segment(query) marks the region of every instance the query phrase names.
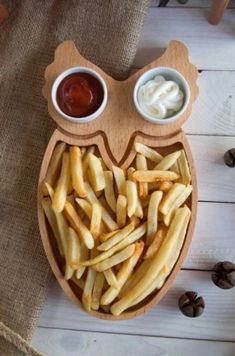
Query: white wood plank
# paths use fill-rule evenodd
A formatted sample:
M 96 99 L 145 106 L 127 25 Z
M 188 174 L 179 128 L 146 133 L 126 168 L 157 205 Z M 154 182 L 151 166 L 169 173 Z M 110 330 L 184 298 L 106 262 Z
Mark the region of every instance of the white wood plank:
M 235 341 L 235 315 L 234 311 L 235 289 L 224 291 L 213 285 L 211 281 L 209 272 L 187 271 L 180 271 L 171 288 L 161 302 L 145 315 L 130 320 L 122 321 L 110 322 L 93 318 L 72 304 L 67 298 L 56 282 L 52 284 L 43 310 L 39 320 L 39 326 L 43 327 L 62 328 L 68 329 L 106 332 L 141 335 L 158 336 L 179 337 L 231 341 Z M 195 319 L 186 317 L 182 315 L 177 306 L 179 296 L 186 290 L 194 290 L 204 297 L 206 305 L 205 311 L 201 317 Z
M 133 336 L 102 333 L 85 332 L 66 330 L 38 328 L 35 333 L 32 342 L 33 346 L 45 354 L 45 356 L 66 356 L 64 355 L 75 356 L 81 355 L 90 356 L 105 356 L 109 355 L 116 356 L 122 356 L 126 354 L 129 356 L 143 355 L 150 356 L 161 356 L 165 355 L 184 356 L 196 356 L 200 355 L 215 356 L 234 356 L 235 352 L 235 344 L 226 342 L 202 341 L 198 340 L 176 339 L 157 337 Z
M 198 182 L 199 200 L 210 201 L 235 202 L 235 170 L 225 165 L 223 158 L 225 152 L 229 149 L 235 147 L 235 138 L 231 137 L 188 136 L 189 141 L 196 166 Z
M 195 103 L 194 102 L 192 113 L 189 119 L 184 126 L 185 133 L 201 134 L 235 136 L 235 88 L 234 84 L 235 80 L 235 72 L 223 71 L 204 71 L 199 74 L 198 84 L 199 90 L 199 95 Z
M 176 0 L 170 0 L 168 4 L 167 3 L 167 8 L 176 7 L 182 7 L 187 8 L 187 7 L 206 8 L 210 8 L 212 3 L 212 0 L 188 0 L 188 2 L 187 3 L 183 5 L 181 4 Z M 152 7 L 158 7 L 159 3 L 159 0 L 151 0 L 150 5 Z M 235 2 L 234 0 L 230 0 L 228 7 L 229 8 L 234 8 L 235 6 Z
M 235 53 L 235 41 L 231 40 L 234 38 L 234 21 L 235 9 L 228 9 L 225 13 L 220 23 L 216 26 L 209 24 L 205 16 L 208 11 L 203 9 L 185 8 L 150 8 L 143 30 L 139 46 L 134 64 L 135 67 L 141 67 L 154 59 L 163 53 L 163 51 L 167 46 L 170 40 L 175 39 L 184 42 L 188 47 L 191 60 L 199 69 L 220 70 L 235 70 L 235 63 L 234 59 Z
M 235 261 L 235 206 L 230 204 L 219 204 L 199 203 L 198 210 L 197 221 L 195 231 L 189 252 L 183 265 L 184 268 L 201 269 L 211 269 L 216 262 L 226 260 Z

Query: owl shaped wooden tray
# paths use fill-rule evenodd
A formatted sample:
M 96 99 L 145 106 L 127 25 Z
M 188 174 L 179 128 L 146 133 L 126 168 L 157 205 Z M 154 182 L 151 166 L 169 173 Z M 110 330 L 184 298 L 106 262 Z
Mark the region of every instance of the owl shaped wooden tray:
M 197 187 L 194 163 L 186 137 L 181 128 L 184 122 L 188 119 L 192 109 L 192 105 L 198 94 L 198 89 L 196 82 L 198 73 L 196 67 L 189 62 L 187 47 L 177 41 L 172 41 L 162 56 L 140 70 L 124 81 L 116 81 L 95 65 L 81 56 L 72 41 L 66 41 L 59 45 L 55 52 L 54 61 L 45 70 L 45 84 L 43 88 L 43 95 L 47 101 L 49 114 L 58 126 L 51 138 L 45 153 L 40 172 L 38 195 L 38 215 L 40 232 L 44 248 L 51 267 L 60 285 L 70 299 L 81 307 L 81 289 L 71 280 L 64 280 L 63 261 L 60 256 L 57 248 L 55 239 L 47 223 L 41 204 L 43 194 L 41 189 L 53 151 L 57 143 L 62 141 L 68 144 L 83 147 L 92 145 L 96 146 L 106 166 L 110 169 L 114 164 L 126 170 L 132 163 L 136 154 L 133 148 L 134 142 L 140 142 L 152 148 L 165 155 L 180 149 L 185 150 L 191 173 L 193 191 L 188 202 L 191 212 L 191 217 L 186 236 L 179 256 L 170 274 L 161 288 L 150 295 L 134 307 L 127 310 L 119 316 L 114 316 L 101 309 L 89 312 L 94 316 L 101 318 L 114 320 L 121 319 L 128 319 L 141 314 L 160 301 L 170 287 L 186 256 L 192 237 L 196 218 L 197 202 Z M 145 71 L 158 66 L 172 67 L 181 73 L 185 78 L 190 86 L 191 94 L 190 102 L 187 109 L 176 122 L 165 125 L 152 124 L 144 120 L 136 111 L 133 100 L 133 92 L 136 81 Z M 108 90 L 108 103 L 102 114 L 95 121 L 79 124 L 67 121 L 54 109 L 51 99 L 51 87 L 56 77 L 66 69 L 75 66 L 80 66 L 92 68 L 102 76 L 106 83 Z

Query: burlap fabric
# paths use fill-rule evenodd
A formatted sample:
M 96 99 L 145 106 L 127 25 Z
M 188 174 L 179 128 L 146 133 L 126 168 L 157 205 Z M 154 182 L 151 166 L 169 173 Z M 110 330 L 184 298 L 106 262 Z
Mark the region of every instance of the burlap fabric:
M 4 2 L 10 11 L 10 18 L 0 26 L 0 201 L 1 205 L 0 214 L 0 323 L 0 355 L 10 355 L 33 354 L 33 352 L 19 347 L 19 343 L 15 340 L 16 347 L 5 341 L 14 339 L 15 332 L 28 341 L 31 337 L 51 274 L 42 246 L 37 226 L 36 203 L 37 182 L 41 161 L 49 138 L 54 128 L 53 122 L 48 115 L 45 101 L 42 97 L 41 92 L 45 67 L 52 61 L 55 48 L 64 39 L 73 39 L 84 56 L 93 61 L 114 77 L 121 79 L 126 77 L 135 54 L 138 38 L 149 0 L 86 0 L 74 1 L 70 0 L 58 1 L 16 0 Z

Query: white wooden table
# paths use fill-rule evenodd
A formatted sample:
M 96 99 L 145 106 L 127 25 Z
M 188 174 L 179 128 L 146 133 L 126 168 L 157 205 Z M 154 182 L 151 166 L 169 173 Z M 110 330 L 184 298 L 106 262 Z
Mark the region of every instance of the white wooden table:
M 94 355 L 104 356 L 108 355 L 119 356 L 128 352 L 128 356 L 136 355 L 157 356 L 163 355 L 186 356 L 200 355 L 227 356 L 235 356 L 235 289 L 223 291 L 212 284 L 208 270 L 218 261 L 227 260 L 235 262 L 235 170 L 224 166 L 223 157 L 225 151 L 235 146 L 235 1 L 230 2 L 230 7 L 226 12 L 220 24 L 215 28 L 204 19 L 211 1 L 201 0 L 190 0 L 185 7 L 172 0 L 166 9 L 156 7 L 158 1 L 153 1 L 146 21 L 133 69 L 138 68 L 160 55 L 171 39 L 181 40 L 188 46 L 191 60 L 200 70 L 199 81 L 200 95 L 193 108 L 193 113 L 184 127 L 188 137 L 196 164 L 199 184 L 199 205 L 197 226 L 188 256 L 181 271 L 164 299 L 154 308 L 145 315 L 129 321 L 108 322 L 92 318 L 75 307 L 65 295 L 56 282 L 52 282 L 33 340 L 33 345 L 47 355 L 53 356 Z M 203 315 L 199 318 L 193 319 L 184 317 L 179 311 L 177 305 L 178 297 L 186 290 L 194 290 L 204 297 L 206 305 Z

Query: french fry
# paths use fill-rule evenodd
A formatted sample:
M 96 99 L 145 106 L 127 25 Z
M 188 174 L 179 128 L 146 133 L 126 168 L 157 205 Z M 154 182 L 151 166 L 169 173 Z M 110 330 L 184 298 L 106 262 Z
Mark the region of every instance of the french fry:
M 160 227 L 159 227 L 153 238 L 153 240 L 152 242 L 149 246 L 145 254 L 144 259 L 148 259 L 154 257 L 154 256 L 157 252 L 160 246 L 163 241 L 164 237 L 165 237 L 167 232 L 167 228 L 163 225 Z
M 67 190 L 67 195 L 71 195 L 73 193 L 74 189 L 72 184 L 72 180 L 70 177 Z
M 147 170 L 149 171 L 135 171 L 132 176 L 137 182 L 146 182 L 148 183 L 160 181 L 173 181 L 178 179 L 179 177 L 179 175 L 174 172 L 169 171 L 165 171 L 151 170 L 153 171 Z
M 179 181 L 184 184 L 186 185 L 190 184 L 191 180 L 191 176 L 187 159 L 184 150 L 181 150 L 181 154 L 178 160 L 178 165 L 181 177 Z
M 183 191 L 185 189 L 185 185 L 184 185 L 180 183 L 175 183 L 172 187 L 167 193 L 162 200 L 159 207 L 159 211 L 164 215 L 167 215 L 170 210 L 172 205 L 174 202 L 179 196 Z
M 104 173 L 101 162 L 100 161 L 94 154 L 90 153 L 89 156 L 89 161 L 88 161 L 90 176 L 89 175 L 90 181 L 90 182 L 95 192 L 102 190 L 105 188 L 105 184 Z
M 103 192 L 103 190 L 95 192 L 95 194 L 98 199 L 102 196 Z
M 106 305 L 112 303 L 119 293 L 120 290 L 125 283 L 128 279 L 137 263 L 142 253 L 144 247 L 144 243 L 140 242 L 135 244 L 135 250 L 133 255 L 128 259 L 124 262 L 117 276 L 117 285 L 115 286 L 111 286 L 103 295 L 101 299 L 101 303 L 102 305 Z
M 111 231 L 118 229 L 118 226 L 116 222 L 115 222 L 107 211 L 103 206 L 102 208 L 102 219 L 107 227 Z M 88 182 L 85 182 L 85 188 L 87 192 L 87 198 L 86 198 L 91 204 L 96 203 L 97 203 L 101 204 L 95 195 L 91 187 Z
M 78 215 L 71 203 L 67 202 L 65 204 L 64 211 L 65 215 L 73 228 L 77 232 L 79 237 L 84 243 L 87 247 L 88 249 L 92 249 L 94 246 L 94 240 L 92 234 L 84 224 Z
M 83 266 L 91 266 L 103 261 L 113 255 L 117 252 L 124 249 L 125 248 L 131 244 L 132 244 L 142 237 L 146 232 L 147 227 L 145 222 L 141 225 L 137 228 L 123 240 L 114 246 L 110 249 L 101 253 L 97 256 L 96 257 L 82 263 Z
M 79 206 L 85 213 L 88 218 L 91 219 L 92 213 L 92 206 L 87 200 L 79 198 L 75 198 L 75 200 Z
M 120 231 L 119 229 L 117 230 L 116 230 L 106 233 L 101 234 L 99 237 L 100 242 L 102 243 L 106 241 L 116 234 L 116 233 Z
M 118 196 L 116 208 L 117 224 L 120 226 L 122 226 L 126 224 L 127 210 L 127 200 L 125 196 L 120 194 Z
M 70 202 L 73 206 L 75 208 L 76 208 L 75 199 L 74 200 L 74 195 L 68 195 L 66 199 L 66 201 Z
M 178 256 L 183 243 L 189 220 L 190 216 L 190 210 L 186 207 L 183 208 L 179 208 L 176 212 L 173 219 L 167 234 L 156 256 L 151 260 L 151 264 L 146 272 L 139 282 L 130 290 L 117 302 L 112 305 L 111 309 L 112 315 L 120 315 L 120 313 L 130 307 L 135 300 L 151 285 L 167 262 L 169 256 L 174 249 L 174 255 Z
M 172 188 L 173 184 L 171 181 L 163 181 L 165 182 L 161 182 L 159 188 L 162 192 L 166 193 L 167 192 Z
M 179 166 L 178 165 L 178 161 L 177 161 L 172 165 L 171 170 L 172 171 L 180 175 Z
M 100 203 L 100 204 L 108 213 L 112 218 L 115 222 L 116 217 L 115 213 L 113 211 L 110 207 L 106 200 L 104 195 L 103 195 L 98 198 L 98 199 Z
M 144 260 L 136 269 L 134 272 L 128 279 L 124 285 L 121 289 L 117 297 L 120 299 L 125 295 L 126 295 L 127 291 L 131 289 L 139 282 L 146 272 L 149 267 L 150 263 L 150 260 Z
M 118 287 L 118 282 L 116 277 L 111 267 L 110 269 L 108 269 L 104 271 L 103 272 L 103 273 L 108 284 L 113 287 L 116 288 Z
M 160 170 L 164 171 L 168 170 L 173 166 L 180 156 L 181 155 L 181 151 L 176 151 L 170 154 L 169 154 L 162 159 L 161 162 L 156 165 L 153 169 L 156 170 Z
M 113 182 L 113 173 L 110 171 L 104 171 L 105 185 L 104 192 L 106 200 L 110 207 L 113 211 L 114 212 L 116 212 L 116 198 L 114 193 Z
M 92 212 L 90 226 L 90 231 L 94 238 L 97 239 L 97 238 L 100 234 L 100 230 L 102 213 L 102 209 L 99 203 L 93 203 L 92 206 Z
M 105 260 L 94 265 L 93 268 L 99 272 L 101 272 L 111 268 L 116 265 L 120 263 L 121 263 L 127 259 L 132 256 L 135 250 L 135 245 L 133 244 L 131 244 L 119 252 L 110 257 Z
M 50 198 L 46 197 L 42 199 L 42 206 L 45 213 L 47 219 L 51 228 L 56 239 L 58 248 L 61 255 L 62 256 L 64 256 L 64 253 L 59 233 L 57 224 L 56 217 L 52 208 Z
M 116 234 L 111 237 L 106 241 L 99 245 L 97 248 L 100 251 L 104 251 L 108 250 L 121 241 L 133 231 L 135 227 L 134 223 L 130 223 L 122 229 L 117 232 Z
M 150 182 L 152 183 L 148 183 L 148 189 L 149 191 L 158 190 L 160 189 L 160 184 L 164 182 Z
M 136 152 L 141 154 L 152 161 L 159 163 L 162 159 L 163 157 L 158 152 L 151 148 L 143 144 L 139 143 L 135 143 L 135 150 Z
M 114 177 L 118 191 L 118 194 L 125 195 L 125 191 L 126 187 L 125 183 L 126 179 L 125 180 L 125 175 L 124 171 L 120 168 L 116 166 L 112 166 L 112 170 L 114 175 Z
M 129 307 L 131 307 L 139 303 L 156 289 L 160 289 L 161 288 L 163 284 L 165 279 L 169 273 L 169 269 L 165 264 L 156 279 L 151 283 L 149 287 L 140 294 Z
M 161 201 L 163 196 L 163 192 L 159 191 L 156 191 L 151 194 L 151 195 L 148 208 L 147 223 L 147 232 L 146 243 L 148 247 L 151 243 L 153 239 L 153 237 L 157 231 L 158 223 L 158 211 L 159 205 Z
M 133 182 L 129 180 L 127 180 L 126 183 L 126 188 L 127 206 L 127 215 L 130 217 L 134 215 L 137 208 L 138 200 L 137 186 L 136 186 L 135 182 Z
M 84 307 L 87 311 L 89 311 L 91 310 L 92 300 L 92 294 L 97 272 L 92 268 L 88 268 L 88 271 L 86 280 L 82 296 L 82 303 Z
M 62 142 L 60 142 L 55 148 L 52 154 L 51 159 L 49 164 L 44 182 L 47 182 L 50 186 L 54 188 L 54 186 L 58 176 L 59 176 L 61 165 L 62 160 L 62 156 L 66 149 L 66 143 Z M 47 195 L 47 190 L 44 186 L 43 188 L 43 194 L 46 195 Z
M 136 166 L 137 170 L 148 170 L 147 161 L 145 156 L 139 153 L 138 153 L 136 157 Z M 148 196 L 148 183 L 139 183 L 139 194 L 140 198 L 144 198 Z
M 69 151 L 70 153 L 70 165 L 72 181 L 72 185 L 78 196 L 83 198 L 86 197 L 86 192 L 84 184 L 83 170 L 82 165 L 82 157 L 80 148 L 76 146 L 72 146 Z
M 51 185 L 47 182 L 44 182 L 44 187 L 46 192 L 47 190 L 48 195 L 50 196 L 51 200 L 53 199 L 54 191 L 54 190 Z
M 60 176 L 57 183 L 53 196 L 52 203 L 53 210 L 54 210 L 61 213 L 64 208 L 64 204 L 65 205 L 68 187 L 68 186 L 70 179 L 70 171 L 69 154 L 68 152 L 64 152 L 62 158 L 62 166 Z
M 173 215 L 176 210 L 177 209 L 182 206 L 192 192 L 192 187 L 191 185 L 187 185 L 185 188 L 177 198 L 172 204 L 169 211 L 168 211 L 167 215 L 164 215 L 163 217 L 163 221 L 167 227 L 169 225 L 172 219 Z
M 86 151 L 86 152 L 83 157 L 82 164 L 84 177 L 86 174 L 88 169 L 89 163 L 89 154 L 92 153 L 92 155 L 95 151 L 95 147 L 94 146 L 90 146 Z
M 65 263 L 65 279 L 68 280 L 73 276 L 74 271 L 71 267 L 69 263 L 68 256 L 68 242 L 67 238 L 68 234 L 68 225 L 66 220 L 62 213 L 54 211 L 57 223 L 59 233 L 60 237 L 61 244 L 64 252 Z
M 68 262 L 70 266 L 73 270 L 76 270 L 78 268 L 81 256 L 80 253 L 81 247 L 81 243 L 75 231 L 70 227 L 68 227 L 68 232 L 67 236 L 68 244 L 68 248 L 67 252 L 68 256 Z
M 104 275 L 102 272 L 98 272 L 96 275 L 96 276 L 93 289 L 92 295 L 92 299 L 91 308 L 94 310 L 98 310 L 100 305 L 100 301 L 104 285 L 105 279 Z
M 80 251 L 80 260 L 83 261 L 87 260 L 88 256 L 89 258 L 89 253 L 88 253 L 89 251 L 83 242 L 82 244 L 81 242 Z M 75 274 L 77 279 L 80 279 L 83 275 L 86 269 L 86 267 L 80 265 L 76 271 Z
M 142 219 L 143 219 L 144 214 L 143 212 L 143 208 L 140 200 L 138 196 L 137 199 L 137 205 L 134 215 L 139 218 Z

